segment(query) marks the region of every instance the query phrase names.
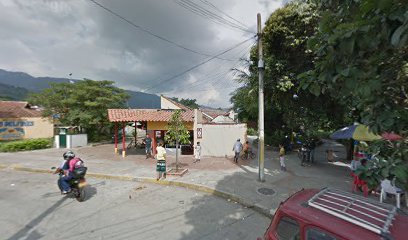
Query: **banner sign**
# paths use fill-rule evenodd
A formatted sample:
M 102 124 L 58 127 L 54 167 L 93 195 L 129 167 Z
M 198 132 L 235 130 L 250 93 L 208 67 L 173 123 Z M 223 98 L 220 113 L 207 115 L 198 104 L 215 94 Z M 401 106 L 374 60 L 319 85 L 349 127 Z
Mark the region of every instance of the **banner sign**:
M 32 121 L 0 121 L 0 141 L 5 141 L 23 139 L 25 134 L 24 128 L 22 127 L 29 127 L 34 126 L 34 122 Z
M 33 126 L 34 124 L 34 122 L 32 121 L 0 121 L 0 127 L 20 127 Z

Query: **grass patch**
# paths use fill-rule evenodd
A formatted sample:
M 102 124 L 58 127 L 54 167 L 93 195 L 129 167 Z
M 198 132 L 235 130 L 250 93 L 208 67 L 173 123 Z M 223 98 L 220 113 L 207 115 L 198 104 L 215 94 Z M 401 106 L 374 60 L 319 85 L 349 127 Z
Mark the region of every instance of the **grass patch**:
M 52 139 L 48 138 L 44 139 L 30 139 L 14 141 L 6 142 L 0 142 L 0 151 L 3 152 L 8 152 L 27 151 L 32 150 L 43 149 L 52 147 Z

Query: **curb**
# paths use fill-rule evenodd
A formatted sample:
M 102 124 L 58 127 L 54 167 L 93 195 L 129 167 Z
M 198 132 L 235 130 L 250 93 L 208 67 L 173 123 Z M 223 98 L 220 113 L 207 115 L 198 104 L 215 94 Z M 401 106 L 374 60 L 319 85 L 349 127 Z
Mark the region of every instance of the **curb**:
M 240 197 L 230 193 L 218 190 L 202 185 L 183 182 L 170 180 L 163 180 L 157 181 L 155 178 L 143 177 L 122 176 L 106 174 L 96 173 L 87 173 L 87 176 L 97 178 L 116 180 L 129 181 L 154 184 L 166 186 L 175 186 L 193 190 L 213 195 L 219 197 L 223 198 L 228 201 L 236 202 L 245 207 L 253 210 L 269 218 L 273 217 L 274 213 L 273 208 L 272 210 L 265 208 L 261 205 L 252 203 Z M 49 170 L 40 169 L 18 166 L 20 165 L 8 165 L 10 166 L 0 164 L 0 170 L 5 169 L 11 169 L 11 170 L 28 172 L 37 173 L 52 173 L 55 171 Z

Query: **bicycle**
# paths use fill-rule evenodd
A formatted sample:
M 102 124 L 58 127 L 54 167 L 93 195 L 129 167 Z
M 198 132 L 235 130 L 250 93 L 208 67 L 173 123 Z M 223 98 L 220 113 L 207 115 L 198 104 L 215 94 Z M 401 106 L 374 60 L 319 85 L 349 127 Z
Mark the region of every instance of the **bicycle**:
M 244 160 L 246 160 L 250 158 L 250 159 L 254 159 L 256 156 L 256 154 L 251 151 L 248 151 L 248 153 L 245 153 L 241 155 L 241 159 Z

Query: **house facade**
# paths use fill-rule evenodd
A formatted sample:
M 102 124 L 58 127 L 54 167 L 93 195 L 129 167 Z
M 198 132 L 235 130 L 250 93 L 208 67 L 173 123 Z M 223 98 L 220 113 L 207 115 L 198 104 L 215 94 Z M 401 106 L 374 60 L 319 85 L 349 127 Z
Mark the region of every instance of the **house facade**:
M 39 108 L 31 105 L 27 102 L 13 101 L 0 101 L 0 141 L 6 141 L 26 139 L 44 138 L 48 138 L 53 137 L 54 133 L 54 125 L 51 118 L 46 118 L 42 117 L 42 113 Z

